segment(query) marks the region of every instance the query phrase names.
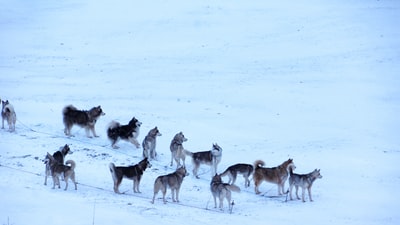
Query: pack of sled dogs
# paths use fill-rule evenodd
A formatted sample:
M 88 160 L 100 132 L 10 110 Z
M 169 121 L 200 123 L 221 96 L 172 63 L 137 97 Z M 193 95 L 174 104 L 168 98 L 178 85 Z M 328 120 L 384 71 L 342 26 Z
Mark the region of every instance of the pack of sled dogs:
M 240 192 L 240 187 L 235 184 L 238 176 L 244 176 L 244 187 L 248 188 L 253 180 L 255 193 L 260 194 L 260 186 L 264 181 L 277 185 L 277 195 L 289 195 L 292 201 L 295 187 L 296 198 L 305 202 L 305 194 L 307 190 L 309 201 L 313 201 L 311 191 L 314 182 L 322 177 L 318 168 L 308 174 L 298 174 L 293 172 L 296 168 L 293 159 L 289 159 L 274 167 L 266 167 L 264 160 L 256 160 L 253 164 L 241 163 L 234 164 L 225 169 L 222 173 L 218 173 L 218 166 L 222 159 L 223 150 L 217 143 L 213 143 L 210 150 L 194 152 L 185 149 L 184 144 L 188 140 L 182 132 L 178 132 L 173 137 L 170 144 L 171 159 L 170 168 L 176 162 L 176 168 L 174 172 L 156 177 L 154 182 L 152 203 L 155 203 L 156 196 L 161 190 L 163 203 L 167 203 L 166 196 L 167 189 L 170 189 L 173 202 L 179 202 L 179 193 L 185 177 L 189 175 L 185 162 L 186 156 L 191 157 L 193 176 L 197 179 L 201 178 L 198 172 L 201 165 L 209 166 L 211 172 L 210 191 L 214 201 L 214 207 L 222 209 L 224 200 L 231 208 L 232 192 Z M 133 181 L 133 193 L 140 193 L 140 182 L 146 170 L 152 167 L 151 160 L 157 159 L 156 144 L 157 137 L 163 136 L 157 126 L 149 130 L 140 146 L 138 139 L 142 123 L 134 116 L 127 124 L 123 125 L 116 121 L 111 121 L 106 130 L 107 136 L 111 143 L 111 148 L 119 148 L 116 144 L 121 140 L 132 143 L 137 148 L 143 147 L 142 159 L 137 164 L 128 166 L 118 166 L 113 162 L 109 162 L 109 169 L 113 183 L 113 192 L 121 194 L 119 188 L 124 178 Z M 77 185 L 75 171 L 77 165 L 75 160 L 64 160 L 72 151 L 68 145 L 64 145 L 57 151 L 52 154 L 47 153 L 44 160 L 45 168 L 45 180 L 43 184 L 47 185 L 47 178 L 51 175 L 53 182 L 53 188 L 61 188 L 60 177 L 65 183 L 64 191 L 68 189 L 68 181 L 72 181 L 77 191 Z M 80 110 L 72 105 L 67 105 L 62 110 L 62 117 L 64 125 L 64 132 L 66 136 L 72 137 L 71 130 L 74 125 L 84 128 L 87 137 L 98 137 L 95 129 L 96 121 L 106 114 L 99 105 L 87 110 Z M 16 115 L 14 108 L 8 100 L 2 102 L 2 128 L 4 128 L 4 120 L 8 123 L 10 132 L 15 131 Z M 298 194 L 298 188 L 302 188 L 302 198 Z M 228 182 L 223 182 L 222 177 L 228 177 Z M 288 180 L 289 186 L 288 190 L 285 189 L 285 184 Z

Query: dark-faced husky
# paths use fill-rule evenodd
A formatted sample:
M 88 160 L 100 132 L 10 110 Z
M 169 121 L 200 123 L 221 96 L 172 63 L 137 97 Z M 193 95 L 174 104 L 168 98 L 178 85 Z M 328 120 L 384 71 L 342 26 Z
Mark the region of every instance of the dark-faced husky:
M 58 163 L 63 165 L 64 163 L 65 156 L 69 153 L 71 153 L 70 147 L 66 144 L 66 145 L 62 147 L 59 151 L 54 152 L 52 156 Z M 44 162 L 45 164 L 45 180 L 44 185 L 47 185 L 47 177 L 51 175 L 50 160 L 48 156 L 46 155 Z
M 201 164 L 211 165 L 211 172 L 212 174 L 216 174 L 217 170 L 217 166 L 220 162 L 222 157 L 222 148 L 217 144 L 212 144 L 212 149 L 208 151 L 196 152 L 193 153 L 185 150 L 185 154 L 188 155 L 192 157 L 193 169 L 193 173 L 196 178 L 199 178 L 198 174 L 198 170 Z
M 250 182 L 249 177 L 253 174 L 254 168 L 251 164 L 248 164 L 238 163 L 227 168 L 224 172 L 220 174 L 221 177 L 226 176 L 230 177 L 228 183 L 232 184 L 236 183 L 235 182 L 238 174 L 244 175 L 243 176 L 245 180 L 245 187 L 249 187 L 250 186 Z
M 185 176 L 188 176 L 187 169 L 186 171 L 185 167 L 179 167 L 175 172 L 157 177 L 154 183 L 154 194 L 152 199 L 152 203 L 154 204 L 155 198 L 159 191 L 161 190 L 161 191 L 163 195 L 163 201 L 165 205 L 167 201 L 165 197 L 166 195 L 167 188 L 170 188 L 172 193 L 172 201 L 175 202 L 179 202 L 179 193 L 181 185 Z
M 284 193 L 284 185 L 289 175 L 289 168 L 291 167 L 295 170 L 295 166 L 293 162 L 293 159 L 288 159 L 280 165 L 276 167 L 271 168 L 267 168 L 263 167 L 265 164 L 262 160 L 258 160 L 254 162 L 254 163 L 255 170 L 253 176 L 255 187 L 255 191 L 256 195 L 261 193 L 259 190 L 259 185 L 264 181 L 277 184 L 278 186 L 278 195 L 283 195 Z
M 71 130 L 74 124 L 84 128 L 86 133 L 87 137 L 91 137 L 89 133 L 90 130 L 94 136 L 94 137 L 98 137 L 95 130 L 95 125 L 100 116 L 104 116 L 105 114 L 102 110 L 101 106 L 93 107 L 92 109 L 88 110 L 79 110 L 75 107 L 73 105 L 69 105 L 65 107 L 64 108 L 62 112 L 63 116 L 63 122 L 65 126 L 64 132 L 66 136 L 71 136 Z
M 58 188 L 60 188 L 60 183 L 59 176 L 63 175 L 66 185 L 64 190 L 67 190 L 68 186 L 68 180 L 71 179 L 75 186 L 75 190 L 77 190 L 77 184 L 75 180 L 75 172 L 74 170 L 76 166 L 76 163 L 72 160 L 67 160 L 65 163 L 66 165 L 59 163 L 51 154 L 47 153 L 47 156 L 49 159 L 50 168 L 53 180 L 53 190 L 57 184 Z
M 305 190 L 307 189 L 310 201 L 313 201 L 312 197 L 311 190 L 313 184 L 316 179 L 321 179 L 322 175 L 320 174 L 320 170 L 315 169 L 313 172 L 306 174 L 297 174 L 293 173 L 293 171 L 291 167 L 290 170 L 289 184 L 290 188 L 289 187 L 290 194 L 290 199 L 293 200 L 292 197 L 292 193 L 293 185 L 296 189 L 296 195 L 297 199 L 300 199 L 298 195 L 298 188 L 301 187 L 302 189 L 302 201 L 305 202 Z
M 11 132 L 15 131 L 16 118 L 16 114 L 14 108 L 9 102 L 7 99 L 6 101 L 2 101 L 2 113 L 1 111 L 2 119 L 2 129 L 4 129 L 4 120 L 6 120 L 8 124 L 9 128 L 10 133 Z
M 217 197 L 219 200 L 219 207 L 222 211 L 223 209 L 223 200 L 226 199 L 228 203 L 229 207 L 229 210 L 231 210 L 231 205 L 232 207 L 231 200 L 231 191 L 238 192 L 240 192 L 240 188 L 237 186 L 232 184 L 224 183 L 223 183 L 220 175 L 216 174 L 214 175 L 210 184 L 210 188 L 212 195 L 214 199 L 214 208 L 218 207 L 217 206 Z
M 157 155 L 156 148 L 156 140 L 157 136 L 162 136 L 162 135 L 156 126 L 155 128 L 151 129 L 148 133 L 144 139 L 142 143 L 143 151 L 143 157 L 147 157 L 151 159 L 156 159 Z
M 140 144 L 137 140 L 138 135 L 139 136 L 140 127 L 142 123 L 139 121 L 134 117 L 129 121 L 130 122 L 126 125 L 122 125 L 116 121 L 112 121 L 109 125 L 107 129 L 107 135 L 109 139 L 111 142 L 113 148 L 119 148 L 116 144 L 120 138 L 121 139 L 130 142 L 136 146 L 136 148 L 140 148 Z
M 184 167 L 185 167 L 185 155 L 184 151 L 183 142 L 185 142 L 188 140 L 181 131 L 175 135 L 170 144 L 171 157 L 171 161 L 170 166 L 173 166 L 173 161 L 174 159 L 177 165 L 177 168 L 181 167 L 181 159 Z
M 113 189 L 114 187 L 114 192 L 120 194 L 119 189 L 119 187 L 121 183 L 123 178 L 127 178 L 128 179 L 133 180 L 133 189 L 134 193 L 140 193 L 139 187 L 142 176 L 144 172 L 147 168 L 151 168 L 152 165 L 150 163 L 146 157 L 137 164 L 132 166 L 125 167 L 121 166 L 116 167 L 114 163 L 110 163 L 109 165 L 110 173 L 111 173 L 114 184 Z

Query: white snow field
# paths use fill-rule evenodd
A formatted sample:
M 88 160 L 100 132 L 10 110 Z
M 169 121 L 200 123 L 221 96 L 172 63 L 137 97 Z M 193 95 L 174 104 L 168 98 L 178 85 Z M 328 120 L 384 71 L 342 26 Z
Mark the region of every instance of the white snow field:
M 174 0 L 134 1 L 101 1 L 1 0 L 0 5 L 0 98 L 12 102 L 17 114 L 16 132 L 9 132 L 7 124 L 0 131 L 0 187 L 1 195 L 0 225 L 85 224 L 221 224 L 360 224 L 400 224 L 399 201 L 400 176 L 397 164 L 400 158 L 399 118 L 400 104 L 400 0 L 225 1 L 178 1 Z M 216 142 L 223 148 L 222 160 L 218 166 L 219 173 L 235 163 L 252 163 L 258 159 L 264 160 L 269 168 L 293 157 L 297 173 L 307 173 L 319 167 L 324 178 L 315 181 L 313 188 L 313 202 L 286 201 L 286 196 L 277 196 L 277 185 L 265 182 L 260 185 L 261 195 L 255 195 L 253 179 L 249 188 L 244 188 L 244 179 L 240 176 L 236 183 L 241 189 L 241 193 L 233 193 L 234 206 L 232 211 L 215 209 L 210 190 L 211 171 L 209 166 L 200 166 L 200 180 L 193 177 L 191 158 L 185 160 L 190 175 L 184 179 L 180 193 L 180 203 L 172 203 L 170 190 L 166 191 L 168 203 L 163 205 L 160 192 L 154 204 L 150 202 L 153 195 L 153 183 L 157 176 L 173 172 L 176 166 L 170 167 L 170 140 L 181 130 L 189 140 L 183 145 L 190 151 L 206 151 Z M 127 142 L 119 142 L 120 149 L 112 149 L 106 134 L 106 126 L 113 120 L 126 124 L 134 116 L 142 121 L 140 143 L 151 128 L 158 126 L 162 134 L 157 143 L 158 158 L 144 174 L 140 187 L 141 193 L 133 193 L 131 180 L 123 180 L 120 190 L 126 194 L 114 194 L 108 164 L 125 165 L 137 164 L 142 158 L 142 150 Z M 74 153 L 65 158 L 75 160 L 78 191 L 71 184 L 67 191 L 52 188 L 52 179 L 44 186 L 44 159 L 46 152 L 53 153 L 67 143 Z M 84 129 L 75 126 L 72 130 L 73 137 L 65 137 L 61 111 L 69 103 L 82 110 L 100 105 L 106 114 L 96 123 L 97 138 L 87 138 Z

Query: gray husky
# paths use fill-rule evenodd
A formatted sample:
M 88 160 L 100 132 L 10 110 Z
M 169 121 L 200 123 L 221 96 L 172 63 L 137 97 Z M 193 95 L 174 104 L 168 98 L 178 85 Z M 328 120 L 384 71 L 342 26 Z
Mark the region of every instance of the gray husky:
M 60 150 L 53 153 L 53 158 L 60 164 L 64 164 L 64 159 L 67 154 L 71 153 L 71 151 L 68 145 L 66 144 L 65 146 L 61 147 L 61 149 Z M 45 164 L 45 180 L 44 185 L 47 185 L 47 177 L 51 175 L 50 160 L 50 158 L 46 155 L 44 162 Z
M 180 132 L 176 134 L 172 140 L 170 145 L 171 157 L 171 161 L 170 166 L 174 165 L 173 164 L 173 160 L 175 160 L 177 164 L 177 168 L 179 168 L 181 165 L 180 161 L 182 160 L 184 168 L 185 166 L 185 155 L 184 151 L 183 142 L 185 142 L 188 140 L 184 135 L 182 132 Z
M 157 155 L 156 148 L 156 137 L 158 136 L 162 136 L 156 125 L 156 127 L 150 130 L 146 136 L 142 143 L 143 151 L 143 157 L 145 158 L 156 159 Z
M 101 106 L 93 107 L 92 109 L 88 110 L 79 110 L 75 107 L 73 105 L 69 105 L 65 107 L 64 107 L 62 111 L 63 117 L 63 122 L 65 126 L 64 132 L 66 136 L 71 136 L 71 130 L 73 126 L 73 125 L 77 125 L 81 127 L 85 128 L 86 135 L 90 138 L 91 137 L 89 133 L 90 130 L 93 133 L 94 137 L 98 137 L 98 136 L 95 131 L 95 125 L 100 116 L 104 116 L 105 114 L 102 110 Z
M 311 190 L 313 183 L 316 179 L 321 179 L 322 175 L 320 174 L 320 170 L 315 169 L 313 172 L 306 174 L 297 174 L 293 173 L 293 171 L 291 167 L 290 170 L 289 184 L 290 188 L 289 187 L 290 194 L 290 199 L 293 200 L 292 197 L 292 190 L 294 185 L 296 189 L 296 195 L 297 199 L 300 199 L 298 195 L 298 188 L 301 187 L 302 189 L 302 201 L 305 202 L 305 190 L 307 189 L 310 201 L 313 201 L 312 198 Z
M 245 187 L 249 187 L 250 186 L 250 182 L 249 177 L 253 174 L 254 168 L 251 164 L 248 164 L 238 163 L 227 168 L 224 172 L 220 174 L 221 177 L 226 176 L 230 177 L 228 183 L 232 184 L 236 183 L 235 182 L 238 174 L 244 175 L 243 176 L 245 180 Z
M 199 178 L 198 174 L 198 170 L 201 164 L 203 164 L 210 165 L 212 170 L 210 174 L 216 174 L 217 172 L 217 166 L 220 162 L 222 157 L 222 148 L 217 144 L 213 144 L 211 150 L 207 151 L 196 152 L 192 153 L 192 152 L 186 150 L 184 151 L 186 155 L 188 155 L 192 157 L 193 169 L 193 173 L 196 178 Z
M 67 160 L 65 163 L 66 165 L 59 163 L 51 154 L 47 153 L 47 156 L 49 159 L 50 168 L 53 179 L 53 190 L 57 184 L 58 188 L 60 188 L 60 183 L 59 176 L 63 175 L 66 185 L 64 190 L 67 190 L 68 186 L 68 181 L 70 178 L 73 182 L 75 186 L 75 190 L 77 190 L 77 183 L 75 180 L 75 172 L 74 170 L 76 166 L 76 163 L 72 160 Z M 67 166 L 70 165 L 72 166 Z
M 172 193 L 172 198 L 173 202 L 179 202 L 179 193 L 181 185 L 183 181 L 184 177 L 189 175 L 186 170 L 185 167 L 179 167 L 175 172 L 157 177 L 154 183 L 154 193 L 153 197 L 152 202 L 154 205 L 155 198 L 160 189 L 163 195 L 163 201 L 166 205 L 166 201 L 165 197 L 167 189 L 168 188 L 170 188 Z M 175 191 L 176 193 L 176 199 L 175 196 Z
M 15 131 L 16 118 L 16 114 L 14 108 L 9 102 L 7 99 L 6 101 L 2 101 L 2 113 L 1 111 L 2 119 L 2 129 L 4 129 L 4 120 L 6 120 L 8 124 L 9 128 L 10 133 L 11 132 Z
M 231 201 L 231 191 L 238 192 L 240 192 L 240 188 L 237 186 L 232 184 L 224 183 L 223 183 L 220 175 L 216 174 L 214 175 L 210 184 L 210 189 L 214 199 L 214 208 L 218 207 L 217 206 L 217 197 L 219 200 L 219 207 L 222 211 L 223 207 L 223 200 L 226 199 L 228 203 L 230 211 L 232 206 Z

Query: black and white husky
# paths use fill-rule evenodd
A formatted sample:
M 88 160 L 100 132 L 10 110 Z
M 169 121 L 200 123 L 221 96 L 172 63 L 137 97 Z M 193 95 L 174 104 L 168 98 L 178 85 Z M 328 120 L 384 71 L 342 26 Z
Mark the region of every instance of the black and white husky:
M 71 136 L 71 130 L 73 126 L 73 125 L 77 125 L 81 127 L 85 128 L 86 135 L 90 138 L 91 137 L 89 133 L 90 130 L 93 133 L 94 137 L 98 137 L 98 136 L 95 131 L 95 125 L 100 116 L 104 116 L 105 114 L 102 110 L 101 106 L 93 107 L 92 109 L 88 110 L 79 110 L 75 107 L 73 105 L 69 105 L 65 107 L 64 107 L 62 111 L 63 117 L 63 122 L 65 126 L 64 132 L 66 136 Z
M 137 140 L 138 135 L 139 136 L 140 127 L 142 123 L 134 117 L 133 117 L 127 125 L 121 125 L 119 122 L 113 121 L 110 123 L 107 129 L 107 135 L 111 142 L 112 147 L 115 148 L 119 148 L 116 144 L 120 138 L 121 139 L 130 142 L 136 146 L 136 148 L 140 148 L 140 144 Z
M 249 187 L 250 186 L 250 182 L 249 177 L 253 174 L 254 170 L 254 169 L 253 165 L 249 164 L 242 163 L 238 163 L 228 167 L 224 172 L 220 174 L 221 177 L 226 176 L 230 177 L 228 183 L 233 184 L 234 184 L 237 178 L 237 175 L 242 174 L 245 180 L 245 187 Z
M 212 149 L 208 151 L 196 152 L 193 153 L 189 151 L 185 150 L 185 154 L 192 157 L 193 169 L 193 173 L 196 178 L 199 178 L 198 174 L 198 170 L 201 164 L 211 165 L 211 172 L 212 176 L 216 174 L 217 170 L 217 166 L 220 162 L 222 157 L 222 148 L 217 144 L 212 144 Z
M 142 143 L 143 151 L 143 157 L 146 158 L 152 159 L 156 159 L 157 155 L 156 148 L 156 140 L 157 136 L 162 136 L 162 135 L 157 127 L 156 127 L 152 129 L 148 132 Z
M 2 129 L 4 129 L 4 120 L 6 120 L 8 124 L 9 128 L 10 133 L 11 132 L 15 131 L 16 118 L 16 114 L 14 108 L 9 102 L 7 99 L 6 101 L 2 101 L 2 113 L 1 111 L 2 119 Z
M 115 166 L 114 162 L 109 164 L 110 173 L 111 173 L 114 184 L 113 186 L 114 192 L 120 194 L 119 187 L 124 177 L 128 179 L 133 180 L 133 191 L 136 193 L 140 193 L 139 187 L 142 176 L 144 172 L 147 168 L 151 168 L 151 163 L 147 160 L 149 159 L 145 158 L 138 163 L 138 164 L 130 166 Z

